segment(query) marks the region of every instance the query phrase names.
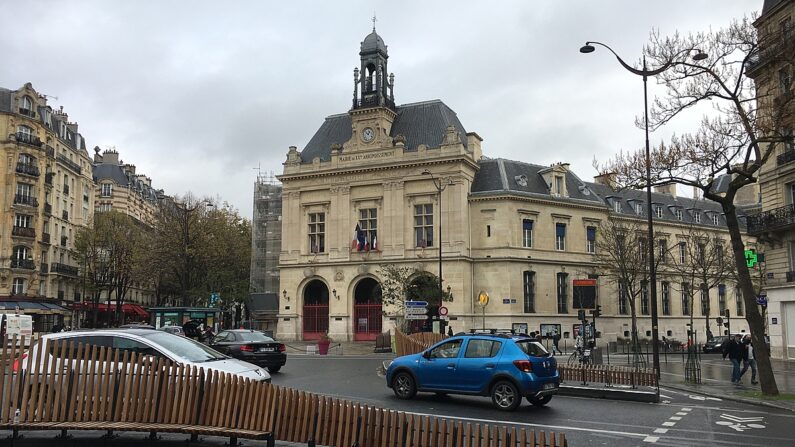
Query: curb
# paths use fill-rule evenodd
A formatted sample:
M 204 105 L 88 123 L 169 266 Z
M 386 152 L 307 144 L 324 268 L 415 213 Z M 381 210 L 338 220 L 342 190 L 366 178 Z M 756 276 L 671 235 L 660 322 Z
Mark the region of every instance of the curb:
M 660 403 L 659 396 L 656 392 L 635 390 L 627 390 L 603 387 L 595 388 L 581 386 L 567 385 L 561 384 L 558 391 L 557 395 L 596 398 L 629 401 L 651 403 Z
M 718 398 L 725 400 L 756 405 L 761 406 L 786 410 L 791 412 L 795 412 L 795 408 L 793 408 L 779 404 L 775 402 L 770 402 L 754 399 L 736 396 L 728 394 L 722 394 L 706 392 L 701 390 L 695 390 L 684 385 L 661 383 L 660 386 L 680 391 L 712 397 Z

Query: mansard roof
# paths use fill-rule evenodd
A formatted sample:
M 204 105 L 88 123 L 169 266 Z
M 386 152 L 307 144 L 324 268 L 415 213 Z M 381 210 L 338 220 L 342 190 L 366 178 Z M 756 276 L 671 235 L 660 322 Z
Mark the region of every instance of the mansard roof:
M 391 129 L 390 136 L 404 135 L 406 142 L 404 151 L 416 151 L 419 145 L 424 144 L 430 149 L 439 148 L 447 131 L 447 127 L 452 125 L 457 131 L 465 148 L 467 144 L 466 131 L 454 111 L 440 100 L 427 101 L 402 105 L 396 107 L 397 114 Z M 352 124 L 351 117 L 348 113 L 329 116 L 320 127 L 301 153 L 302 163 L 311 163 L 315 157 L 319 157 L 321 161 L 329 161 L 332 144 L 342 144 L 348 141 L 352 135 Z

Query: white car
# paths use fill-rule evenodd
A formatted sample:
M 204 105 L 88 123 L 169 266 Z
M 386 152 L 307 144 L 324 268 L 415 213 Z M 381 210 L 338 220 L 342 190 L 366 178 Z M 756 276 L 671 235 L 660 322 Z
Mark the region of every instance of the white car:
M 191 339 L 158 330 L 142 329 L 129 329 L 111 330 L 89 330 L 47 334 L 42 336 L 45 346 L 48 341 L 55 340 L 69 343 L 89 345 L 118 349 L 123 352 L 127 351 L 159 358 L 169 359 L 181 365 L 194 365 L 210 371 L 227 372 L 256 381 L 265 381 L 270 382 L 271 378 L 269 373 L 264 369 L 257 366 L 225 355 Z M 26 354 L 22 367 L 26 369 L 30 354 Z M 14 370 L 18 370 L 18 365 L 14 365 Z

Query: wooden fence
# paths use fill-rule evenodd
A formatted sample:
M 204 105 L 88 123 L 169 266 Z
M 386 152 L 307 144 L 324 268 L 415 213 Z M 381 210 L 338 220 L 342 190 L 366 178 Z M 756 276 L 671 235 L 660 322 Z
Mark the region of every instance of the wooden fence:
M 567 446 L 565 435 L 495 424 L 466 423 L 462 421 L 389 410 L 241 378 L 237 376 L 174 363 L 124 351 L 88 345 L 38 341 L 30 356 L 3 338 L 0 350 L 0 382 L 0 429 L 12 430 L 12 443 L 19 430 L 60 430 L 63 436 L 69 430 L 130 431 L 149 432 L 152 438 L 159 432 L 187 433 L 194 437 L 201 435 L 229 437 L 233 446 L 239 438 L 267 439 L 269 445 L 278 440 L 312 445 L 376 447 L 409 446 L 512 447 Z
M 432 345 L 448 337 L 442 334 L 427 332 L 421 332 L 408 335 L 396 329 L 395 339 L 396 351 L 397 356 L 401 356 L 418 353 L 423 351 Z
M 635 368 L 604 365 L 568 365 L 558 364 L 558 368 L 561 378 L 561 382 L 603 383 L 608 386 L 617 385 L 630 385 L 634 388 L 638 386 L 658 387 L 657 377 L 653 369 L 643 368 Z

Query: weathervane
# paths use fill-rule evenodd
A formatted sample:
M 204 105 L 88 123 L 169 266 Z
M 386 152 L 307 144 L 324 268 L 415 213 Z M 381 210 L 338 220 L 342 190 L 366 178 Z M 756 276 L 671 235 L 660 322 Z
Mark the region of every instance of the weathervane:
M 377 20 L 375 10 L 374 13 L 372 20 L 373 24 L 373 32 L 377 31 L 376 30 L 376 22 Z

